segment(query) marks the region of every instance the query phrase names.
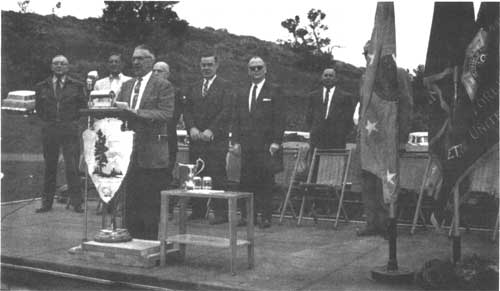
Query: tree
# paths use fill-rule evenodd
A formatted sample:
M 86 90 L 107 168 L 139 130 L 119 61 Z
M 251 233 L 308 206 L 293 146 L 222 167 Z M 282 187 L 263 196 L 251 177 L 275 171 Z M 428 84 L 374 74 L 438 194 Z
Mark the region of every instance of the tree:
M 106 6 L 103 12 L 102 19 L 106 28 L 110 29 L 117 38 L 143 42 L 151 35 L 155 29 L 168 30 L 175 36 L 182 35 L 187 29 L 188 24 L 185 20 L 181 20 L 172 8 L 179 1 L 105 1 Z
M 310 30 L 311 28 L 310 34 L 312 34 L 314 40 L 314 44 L 316 48 L 316 53 L 320 54 L 323 48 L 327 47 L 330 43 L 330 39 L 326 36 L 325 38 L 321 37 L 322 32 L 326 31 L 329 27 L 321 22 L 326 18 L 326 14 L 319 9 L 311 9 L 308 13 L 309 25 Z
M 303 57 L 297 61 L 297 65 L 301 68 L 314 71 L 325 66 L 325 64 L 333 60 L 331 41 L 328 37 L 323 37 L 323 35 L 328 28 L 323 22 L 327 15 L 319 9 L 312 9 L 307 13 L 307 18 L 309 22 L 306 26 L 300 26 L 300 18 L 297 14 L 294 18 L 289 18 L 281 22 L 281 26 L 287 30 L 293 36 L 293 40 L 281 41 L 279 42 L 284 46 L 289 47 Z
M 18 6 L 19 6 L 21 14 L 22 13 L 26 13 L 28 11 L 28 7 L 30 3 L 30 0 L 19 0 L 20 1 L 17 1 Z
M 326 51 L 328 53 L 332 51 L 328 49 L 328 47 L 331 41 L 328 37 L 323 37 L 322 34 L 328 29 L 327 25 L 323 24 L 326 14 L 319 9 L 311 9 L 306 16 L 310 23 L 304 27 L 300 27 L 300 18 L 297 14 L 294 18 L 289 18 L 281 22 L 281 26 L 293 35 L 293 42 L 290 41 L 284 43 L 298 50 L 305 50 L 319 54 Z

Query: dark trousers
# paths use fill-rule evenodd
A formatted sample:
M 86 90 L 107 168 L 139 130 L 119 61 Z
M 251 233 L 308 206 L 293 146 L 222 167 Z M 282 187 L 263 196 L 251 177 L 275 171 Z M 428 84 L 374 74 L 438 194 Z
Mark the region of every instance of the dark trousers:
M 366 217 L 366 228 L 370 230 L 386 231 L 388 219 L 388 208 L 383 199 L 383 190 L 382 181 L 375 175 L 368 171 L 362 170 L 361 176 L 362 178 L 362 195 L 364 210 Z
M 42 202 L 44 206 L 52 206 L 54 196 L 56 189 L 56 181 L 59 155 L 61 148 L 65 165 L 65 171 L 69 195 L 72 206 L 80 206 L 83 202 L 81 190 L 81 181 L 78 172 L 78 168 L 80 149 L 80 145 L 79 136 L 75 133 L 61 132 L 55 129 L 48 129 L 44 128 L 42 131 L 42 136 L 43 152 L 45 163 L 45 168 L 44 187 L 42 197 Z
M 154 169 L 136 167 L 132 167 L 130 171 L 127 175 L 126 199 L 125 204 L 126 205 L 125 224 L 132 237 L 141 239 L 156 240 L 158 236 L 158 226 L 160 218 L 160 192 L 166 189 L 171 181 L 169 175 L 166 175 L 166 169 L 162 168 Z
M 194 164 L 199 157 L 205 162 L 205 169 L 197 175 L 203 177 L 207 176 L 212 178 L 212 189 L 217 190 L 225 190 L 227 181 L 226 168 L 226 164 L 227 142 L 220 142 L 217 144 L 198 141 L 192 143 L 190 146 L 190 162 Z M 206 208 L 207 199 L 203 198 L 191 198 L 192 213 L 193 217 L 204 217 L 207 209 Z M 212 199 L 211 203 L 213 206 L 215 218 L 227 218 L 227 201 L 224 199 Z
M 274 174 L 268 166 L 269 162 L 265 160 L 269 156 L 262 152 L 254 151 L 249 151 L 245 152 L 242 152 L 241 161 L 241 169 L 240 186 L 242 191 L 254 193 L 254 211 L 255 217 L 260 211 L 263 219 L 271 221 L 272 215 L 273 188 L 274 184 Z M 246 207 L 241 202 L 242 217 L 246 218 Z

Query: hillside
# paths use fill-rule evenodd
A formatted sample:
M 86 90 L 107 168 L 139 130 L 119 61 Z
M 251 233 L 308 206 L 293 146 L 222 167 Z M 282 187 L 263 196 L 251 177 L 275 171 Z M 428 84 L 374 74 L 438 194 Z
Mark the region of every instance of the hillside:
M 36 83 L 50 74 L 49 62 L 55 54 L 62 53 L 70 59 L 70 75 L 83 80 L 88 71 L 97 69 L 102 77 L 106 74 L 104 63 L 111 51 L 122 51 L 126 62 L 125 73 L 130 74 L 130 58 L 133 48 L 137 44 L 117 41 L 111 41 L 112 36 L 102 29 L 100 18 L 80 20 L 73 17 L 44 16 L 28 13 L 24 14 L 8 11 L 2 11 L 2 77 L 1 84 L 3 99 L 10 90 L 32 89 Z M 184 88 L 199 77 L 199 54 L 214 47 L 221 58 L 221 65 L 217 74 L 233 83 L 236 93 L 243 94 L 248 81 L 246 65 L 250 57 L 258 54 L 268 63 L 268 77 L 282 86 L 289 101 L 289 113 L 287 130 L 304 130 L 305 95 L 317 86 L 321 72 L 308 72 L 298 69 L 295 64 L 299 57 L 293 52 L 274 43 L 262 41 L 254 37 L 233 35 L 223 30 L 216 30 L 209 28 L 201 29 L 189 27 L 187 33 L 179 38 L 174 38 L 166 32 L 157 32 L 151 45 L 157 49 L 157 59 L 166 61 L 170 64 L 172 72 L 172 80 L 175 85 Z M 355 96 L 362 70 L 346 63 L 338 62 L 337 64 L 340 82 L 344 83 Z

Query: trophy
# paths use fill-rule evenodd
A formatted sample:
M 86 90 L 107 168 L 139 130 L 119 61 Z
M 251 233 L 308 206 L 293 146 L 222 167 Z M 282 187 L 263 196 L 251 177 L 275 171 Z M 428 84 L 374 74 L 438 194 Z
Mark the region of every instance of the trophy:
M 205 165 L 204 161 L 200 158 L 198 158 L 195 163 L 196 164 L 188 164 L 178 163 L 179 166 L 187 167 L 188 169 L 188 173 L 187 178 L 183 184 L 183 188 L 186 190 L 192 190 L 197 188 L 201 188 L 201 179 L 198 187 L 195 182 L 195 178 L 199 173 L 203 171 Z

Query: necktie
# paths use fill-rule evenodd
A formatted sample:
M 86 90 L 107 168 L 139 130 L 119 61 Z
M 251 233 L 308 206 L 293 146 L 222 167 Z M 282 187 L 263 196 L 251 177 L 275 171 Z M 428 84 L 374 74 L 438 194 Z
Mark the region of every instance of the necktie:
M 252 90 L 251 103 L 250 112 L 254 111 L 256 107 L 257 91 L 257 86 L 258 85 L 254 84 Z
M 328 116 L 329 111 L 328 109 L 329 93 L 331 89 L 332 88 L 327 88 L 325 95 L 323 105 L 324 103 L 325 109 L 325 120 Z
M 135 109 L 136 105 L 139 95 L 141 84 L 142 79 L 140 76 L 137 80 L 137 82 L 134 88 L 133 94 L 133 98 L 131 104 L 131 109 Z
M 206 97 L 206 96 L 208 92 L 208 83 L 209 83 L 207 79 L 204 79 L 204 81 L 202 89 L 202 97 Z
M 55 96 L 57 100 L 61 99 L 62 95 L 62 89 L 63 85 L 61 77 L 58 77 L 55 86 Z

